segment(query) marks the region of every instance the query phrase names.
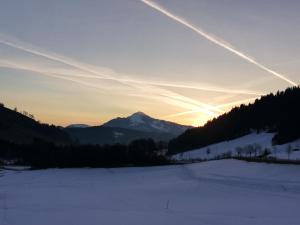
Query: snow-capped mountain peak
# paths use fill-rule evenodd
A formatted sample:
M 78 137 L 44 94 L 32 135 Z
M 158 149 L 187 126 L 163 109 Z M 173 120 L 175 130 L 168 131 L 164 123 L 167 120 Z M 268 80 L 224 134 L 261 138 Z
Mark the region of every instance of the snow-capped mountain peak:
M 174 136 L 178 135 L 182 133 L 187 129 L 190 127 L 186 126 L 167 121 L 156 119 L 149 116 L 142 112 L 136 112 L 129 116 L 124 118 L 120 118 L 120 117 L 107 122 L 107 123 L 103 124 L 103 126 L 108 127 L 117 127 L 142 131 L 160 133 L 167 133 L 174 134 Z
M 144 118 L 147 118 L 148 116 L 142 112 L 137 112 L 128 117 L 129 121 L 130 119 L 131 126 L 134 126 L 145 123 L 144 120 Z
M 150 117 L 144 113 L 140 111 L 139 111 L 135 113 L 134 113 L 130 116 L 128 117 Z

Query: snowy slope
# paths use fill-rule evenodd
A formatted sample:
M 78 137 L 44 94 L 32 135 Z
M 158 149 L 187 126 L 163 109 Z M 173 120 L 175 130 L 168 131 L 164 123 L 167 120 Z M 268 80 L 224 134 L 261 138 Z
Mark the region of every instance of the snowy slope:
M 300 185 L 299 166 L 289 165 L 277 165 L 250 163 L 232 160 L 221 160 L 195 164 L 174 166 L 139 168 L 105 169 L 55 169 L 21 172 L 7 171 L 0 173 L 0 225 L 7 225 L 94 225 L 98 224 L 111 225 L 220 225 L 298 225 L 300 220 L 299 208 L 300 202 Z
M 272 146 L 272 139 L 275 133 L 254 133 L 226 142 L 222 142 L 210 145 L 203 148 L 193 150 L 182 153 L 177 154 L 172 156 L 172 158 L 177 160 L 200 159 L 211 159 L 222 154 L 230 151 L 234 156 L 236 153 L 236 147 L 245 147 L 248 145 L 259 144 L 263 149 L 267 148 L 271 150 L 272 152 L 271 156 L 282 159 L 287 159 L 288 155 L 286 152 L 288 145 L 290 145 L 294 148 L 299 149 L 300 145 L 300 140 L 290 143 L 282 145 Z M 300 159 L 300 151 L 291 152 L 290 159 Z M 208 154 L 206 153 L 211 152 Z

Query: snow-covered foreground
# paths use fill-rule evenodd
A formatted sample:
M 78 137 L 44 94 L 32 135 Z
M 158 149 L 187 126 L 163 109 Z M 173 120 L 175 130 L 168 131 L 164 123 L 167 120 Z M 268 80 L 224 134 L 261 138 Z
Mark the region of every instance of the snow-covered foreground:
M 279 159 L 283 159 L 300 160 L 300 151 L 292 151 L 289 156 L 287 153 L 287 149 L 289 145 L 294 149 L 300 150 L 300 139 L 296 141 L 282 145 L 272 146 L 272 139 L 275 134 L 273 133 L 265 133 L 263 132 L 258 134 L 254 133 L 232 140 L 218 143 L 207 146 L 202 148 L 189 151 L 172 156 L 173 159 L 178 160 L 203 159 L 212 159 L 225 153 L 230 152 L 234 155 L 237 155 L 236 149 L 239 147 L 243 148 L 249 145 L 253 145 L 257 144 L 263 149 L 268 149 L 272 152 L 268 157 L 274 157 Z
M 172 166 L 140 168 L 98 169 L 53 169 L 34 171 L 2 171 L 0 176 L 0 225 L 80 225 L 166 225 L 170 224 L 199 225 L 298 225 L 300 220 L 299 208 L 300 204 L 300 167 L 295 165 L 277 165 L 250 163 L 232 160 L 221 160 L 195 164 Z

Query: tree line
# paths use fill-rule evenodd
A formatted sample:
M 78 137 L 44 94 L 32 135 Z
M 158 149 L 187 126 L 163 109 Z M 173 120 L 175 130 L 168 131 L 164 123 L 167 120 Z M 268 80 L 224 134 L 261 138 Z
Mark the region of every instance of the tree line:
M 30 144 L 16 144 L 6 141 L 0 140 L 0 158 L 3 163 L 11 163 L 17 165 L 21 165 L 30 166 L 34 168 L 59 168 L 82 167 L 111 167 L 134 166 L 140 166 L 161 165 L 169 163 L 163 155 L 160 154 L 160 145 L 155 143 L 152 139 L 144 139 L 136 140 L 127 145 L 118 144 L 101 146 L 99 145 L 70 145 L 60 146 L 40 139 L 36 139 Z

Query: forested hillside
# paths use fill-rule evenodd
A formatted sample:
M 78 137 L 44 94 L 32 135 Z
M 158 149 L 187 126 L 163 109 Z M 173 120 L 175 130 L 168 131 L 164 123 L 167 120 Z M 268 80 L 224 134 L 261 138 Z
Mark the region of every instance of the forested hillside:
M 170 141 L 169 146 L 169 154 L 173 154 L 206 146 L 214 143 L 234 139 L 253 132 L 268 131 L 277 133 L 273 139 L 273 144 L 283 144 L 294 140 L 300 138 L 300 87 L 293 87 L 281 92 L 277 92 L 276 94 L 270 94 L 257 99 L 254 103 L 233 108 L 230 112 L 224 114 L 208 122 L 203 127 L 193 128 L 188 130 L 178 137 Z

